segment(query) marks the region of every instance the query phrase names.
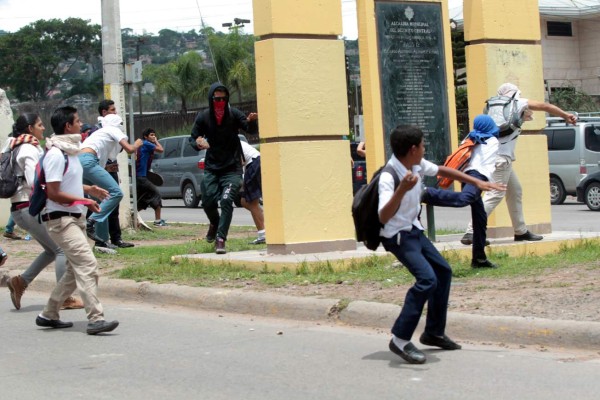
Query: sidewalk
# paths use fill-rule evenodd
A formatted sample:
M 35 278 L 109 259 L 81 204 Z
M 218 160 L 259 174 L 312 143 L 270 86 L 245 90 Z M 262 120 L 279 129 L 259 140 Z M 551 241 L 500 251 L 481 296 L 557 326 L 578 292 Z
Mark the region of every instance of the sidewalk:
M 222 312 L 227 312 L 320 322 L 339 323 L 356 326 L 390 329 L 401 308 L 397 305 L 363 301 L 345 301 L 341 299 L 325 299 L 285 296 L 267 292 L 251 292 L 233 289 L 200 288 L 166 284 L 137 283 L 130 280 L 121 280 L 102 277 L 99 296 L 166 306 L 180 306 Z M 449 312 L 447 332 L 460 341 L 494 342 L 597 350 L 600 346 L 600 323 L 516 317 L 495 317 Z M 209 259 L 260 265 L 294 265 L 301 262 L 326 261 L 340 261 L 368 257 L 374 253 L 360 245 L 356 251 L 326 253 L 283 255 L 270 255 L 264 251 L 250 251 L 217 255 L 213 253 L 181 256 L 193 259 Z M 548 235 L 540 242 L 516 242 L 508 238 L 491 240 L 493 251 L 502 251 L 510 254 L 535 253 L 540 254 L 556 250 L 560 245 L 571 245 L 581 240 L 600 240 L 600 233 L 556 232 Z M 461 235 L 448 235 L 435 244 L 442 251 L 464 252 L 470 257 L 470 246 L 464 246 L 459 242 Z M 49 293 L 55 284 L 55 277 L 53 272 L 42 272 L 29 289 Z M 376 254 L 384 254 L 383 248 Z

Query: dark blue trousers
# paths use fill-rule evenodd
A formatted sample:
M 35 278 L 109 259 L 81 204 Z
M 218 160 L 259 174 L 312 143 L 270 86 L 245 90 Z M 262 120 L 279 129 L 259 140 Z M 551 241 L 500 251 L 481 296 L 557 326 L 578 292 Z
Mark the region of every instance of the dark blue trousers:
M 487 217 L 481 195 L 482 191 L 472 184 L 466 184 L 462 183 L 462 192 L 455 192 L 441 189 L 429 188 L 425 191 L 422 199 L 424 203 L 436 206 L 461 208 L 470 205 L 473 224 L 473 234 L 472 259 L 484 260 L 487 258 L 485 252 L 485 246 L 487 226 Z M 485 181 L 489 180 L 485 176 L 474 170 L 466 172 L 473 177 Z
M 401 312 L 392 329 L 392 333 L 397 337 L 404 340 L 410 340 L 417 326 L 426 302 L 428 302 L 425 331 L 433 335 L 440 336 L 445 333 L 448 303 L 452 274 L 451 267 L 421 230 L 413 226 L 410 232 L 402 231 L 392 238 L 382 238 L 385 249 L 395 255 L 398 260 L 403 264 L 416 279 L 415 284 L 408 290 Z

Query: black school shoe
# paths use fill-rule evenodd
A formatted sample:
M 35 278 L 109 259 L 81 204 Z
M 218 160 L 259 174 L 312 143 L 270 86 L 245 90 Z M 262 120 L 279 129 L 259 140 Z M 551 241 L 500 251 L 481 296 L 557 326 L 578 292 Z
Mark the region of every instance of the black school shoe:
M 527 232 L 521 235 L 514 235 L 514 241 L 539 241 L 543 239 L 543 236 L 538 235 L 534 234 L 529 231 L 527 231 Z
M 52 320 L 44 318 L 38 315 L 36 319 L 36 324 L 37 326 L 50 328 L 56 329 L 69 328 L 73 326 L 73 322 L 64 322 L 60 320 Z
M 474 268 L 490 268 L 494 269 L 499 267 L 498 266 L 487 259 L 484 260 L 474 259 L 471 262 L 471 267 Z
M 426 361 L 426 357 L 424 353 L 418 349 L 410 342 L 405 346 L 403 350 L 396 346 L 392 339 L 389 343 L 389 349 L 395 354 L 399 356 L 409 363 L 412 364 L 424 364 Z
M 462 348 L 462 346 L 458 344 L 445 335 L 441 337 L 436 336 L 430 334 L 424 331 L 420 338 L 420 342 L 425 345 L 429 346 L 438 347 L 445 350 L 457 350 Z
M 96 242 L 103 242 L 103 240 L 96 235 L 95 224 L 96 226 L 96 221 L 91 218 L 88 218 L 86 222 L 86 233 L 88 237 L 92 240 Z
M 109 322 L 105 320 L 100 320 L 92 323 L 88 323 L 86 331 L 87 335 L 95 335 L 99 333 L 110 332 L 117 328 L 119 324 L 117 320 Z
M 120 240 L 112 241 L 112 245 L 113 245 L 119 248 L 128 248 L 136 246 L 132 243 L 122 241 L 124 240 L 118 239 Z

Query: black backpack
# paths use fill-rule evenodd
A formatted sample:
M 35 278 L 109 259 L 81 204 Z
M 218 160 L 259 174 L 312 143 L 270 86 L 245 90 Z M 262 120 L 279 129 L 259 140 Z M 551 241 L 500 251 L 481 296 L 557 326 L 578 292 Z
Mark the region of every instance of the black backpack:
M 47 200 L 46 181 L 45 172 L 43 166 L 44 159 L 47 153 L 45 153 L 39 160 L 36 169 L 34 181 L 30 197 L 30 204 L 28 209 L 30 216 L 38 216 L 42 212 L 46 205 Z M 63 172 L 63 176 L 67 171 L 69 163 L 67 154 L 63 152 L 65 163 L 65 167 Z
M 364 243 L 367 248 L 375 251 L 381 242 L 380 234 L 380 230 L 383 226 L 379 220 L 378 212 L 379 196 L 378 190 L 379 182 L 379 178 L 382 172 L 388 172 L 393 176 L 395 189 L 399 184 L 399 178 L 391 166 L 387 165 L 378 169 L 374 174 L 369 184 L 363 186 L 358 190 L 354 196 L 352 206 L 352 212 L 357 240 Z
M 12 197 L 16 192 L 23 177 L 17 176 L 15 171 L 15 167 L 17 163 L 16 160 L 18 150 L 9 150 L 0 154 L 0 198 L 6 199 Z

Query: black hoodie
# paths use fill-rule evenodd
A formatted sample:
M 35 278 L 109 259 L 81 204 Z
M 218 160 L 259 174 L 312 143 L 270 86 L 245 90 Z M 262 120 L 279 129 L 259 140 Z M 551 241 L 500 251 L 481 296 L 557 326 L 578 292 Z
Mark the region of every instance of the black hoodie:
M 197 137 L 204 137 L 208 142 L 210 146 L 206 153 L 205 160 L 205 169 L 214 172 L 242 171 L 242 165 L 241 161 L 243 153 L 241 149 L 240 140 L 238 136 L 238 130 L 248 131 L 249 127 L 246 115 L 239 110 L 230 106 L 228 102 L 225 107 L 225 113 L 221 125 L 217 125 L 213 105 L 213 94 L 218 89 L 225 91 L 229 98 L 229 90 L 222 84 L 218 82 L 212 84 L 209 90 L 208 97 L 209 108 L 198 113 L 191 132 L 190 145 L 197 150 L 199 150 L 196 143 Z

